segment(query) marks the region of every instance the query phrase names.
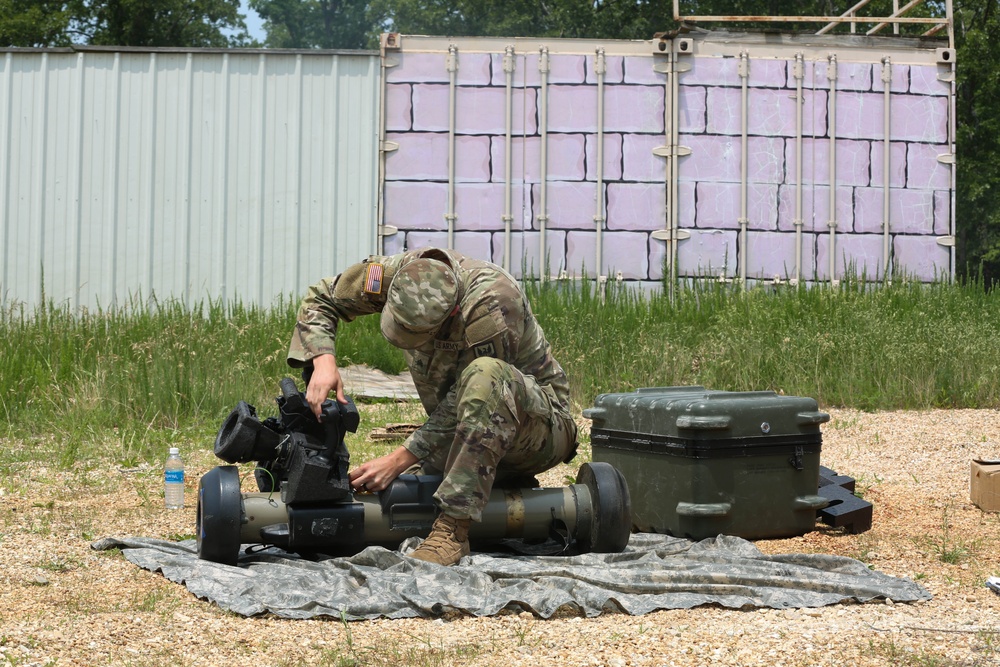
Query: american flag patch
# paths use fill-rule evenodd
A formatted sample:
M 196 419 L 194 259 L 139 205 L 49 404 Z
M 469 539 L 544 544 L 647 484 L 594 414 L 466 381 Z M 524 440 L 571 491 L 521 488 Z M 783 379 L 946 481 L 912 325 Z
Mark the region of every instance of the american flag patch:
M 364 292 L 368 294 L 380 294 L 381 292 L 384 270 L 383 264 L 378 263 L 372 263 L 368 265 L 366 279 L 364 288 Z

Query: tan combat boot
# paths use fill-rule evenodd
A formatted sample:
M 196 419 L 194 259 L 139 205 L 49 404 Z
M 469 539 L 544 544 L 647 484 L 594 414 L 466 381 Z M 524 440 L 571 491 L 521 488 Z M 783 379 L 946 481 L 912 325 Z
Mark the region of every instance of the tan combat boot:
M 465 556 L 470 553 L 468 534 L 471 520 L 467 518 L 462 520 L 443 513 L 436 519 L 428 536 L 419 547 L 409 554 L 411 557 L 428 562 L 449 566 L 456 564 Z

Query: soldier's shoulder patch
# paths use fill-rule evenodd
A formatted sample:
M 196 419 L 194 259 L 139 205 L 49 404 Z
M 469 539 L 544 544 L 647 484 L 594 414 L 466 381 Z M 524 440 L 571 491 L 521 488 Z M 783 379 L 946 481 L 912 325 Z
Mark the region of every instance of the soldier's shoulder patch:
M 374 295 L 380 295 L 383 289 L 385 273 L 384 265 L 376 262 L 367 263 L 366 276 L 363 290 L 365 294 Z
M 494 341 L 490 340 L 473 346 L 473 351 L 476 357 L 491 357 L 496 358 L 497 356 L 496 347 Z

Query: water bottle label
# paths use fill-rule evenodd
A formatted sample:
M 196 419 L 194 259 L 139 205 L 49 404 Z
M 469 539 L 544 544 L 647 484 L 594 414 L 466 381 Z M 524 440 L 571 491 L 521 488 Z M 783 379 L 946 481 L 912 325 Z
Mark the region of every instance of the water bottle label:
M 184 484 L 184 470 L 166 470 L 165 473 L 165 483 L 177 483 Z

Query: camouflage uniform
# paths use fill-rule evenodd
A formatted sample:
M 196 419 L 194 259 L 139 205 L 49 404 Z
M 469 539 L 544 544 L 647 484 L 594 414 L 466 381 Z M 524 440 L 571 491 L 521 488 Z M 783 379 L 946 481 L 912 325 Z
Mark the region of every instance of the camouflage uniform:
M 569 384 L 516 280 L 500 267 L 447 250 L 423 249 L 392 256 L 376 256 L 352 266 L 337 277 L 314 284 L 302 304 L 288 354 L 288 364 L 299 368 L 321 353 L 335 354 L 337 323 L 386 310 L 381 321 L 384 335 L 402 349 L 428 419 L 425 424 L 409 437 L 403 446 L 421 461 L 426 472 L 444 472 L 444 479 L 435 497 L 444 512 L 455 517 L 479 520 L 497 476 L 529 477 L 575 456 L 577 427 L 569 411 Z M 412 281 L 410 294 L 391 290 L 392 278 L 418 259 L 435 259 L 450 267 L 455 284 L 443 283 L 440 305 L 437 292 L 428 291 L 426 282 Z M 445 322 L 440 328 L 420 331 L 406 338 L 424 317 L 432 323 Z M 454 303 L 459 307 L 456 316 L 448 317 Z M 396 317 L 387 329 L 390 308 Z

